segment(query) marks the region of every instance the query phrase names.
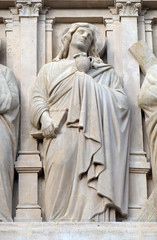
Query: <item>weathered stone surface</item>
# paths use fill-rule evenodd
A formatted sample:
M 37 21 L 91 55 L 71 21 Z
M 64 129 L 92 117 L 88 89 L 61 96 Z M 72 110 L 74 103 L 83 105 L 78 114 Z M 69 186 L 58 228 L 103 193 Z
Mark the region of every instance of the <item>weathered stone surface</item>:
M 157 240 L 157 223 L 98 223 L 100 224 L 92 223 L 82 223 L 84 224 L 78 223 L 73 224 L 71 223 L 9 223 L 0 223 L 0 239 L 5 240 L 32 240 L 36 239 L 41 240 L 96 240 Z

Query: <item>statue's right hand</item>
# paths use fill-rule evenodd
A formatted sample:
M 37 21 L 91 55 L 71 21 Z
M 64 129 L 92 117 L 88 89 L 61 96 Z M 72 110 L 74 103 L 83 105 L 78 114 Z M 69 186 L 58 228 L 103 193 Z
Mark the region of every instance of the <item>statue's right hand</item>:
M 49 115 L 49 113 L 48 112 L 44 112 L 41 117 L 41 128 L 43 135 L 46 139 L 52 138 L 56 138 L 57 134 L 58 127 Z

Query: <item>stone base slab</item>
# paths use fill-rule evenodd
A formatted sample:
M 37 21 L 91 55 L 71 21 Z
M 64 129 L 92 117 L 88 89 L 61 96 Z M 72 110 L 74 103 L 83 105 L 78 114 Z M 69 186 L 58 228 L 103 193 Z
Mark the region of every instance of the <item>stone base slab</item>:
M 130 223 L 0 223 L 0 239 L 3 240 L 45 240 L 157 240 L 157 223 L 135 223 L 128 222 Z

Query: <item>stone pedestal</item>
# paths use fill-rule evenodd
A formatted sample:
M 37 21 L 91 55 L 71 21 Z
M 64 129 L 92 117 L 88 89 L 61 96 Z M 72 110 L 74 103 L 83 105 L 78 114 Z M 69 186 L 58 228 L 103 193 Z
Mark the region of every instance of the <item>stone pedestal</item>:
M 38 173 L 41 169 L 42 168 L 42 164 L 39 157 L 39 152 L 20 152 L 19 155 L 18 160 L 15 164 L 15 167 L 19 175 L 19 187 L 18 192 L 19 200 L 18 204 L 16 208 L 16 216 L 14 220 L 14 221 L 23 222 L 23 221 L 27 222 L 34 222 L 32 221 L 38 222 L 42 221 L 41 214 L 41 209 L 39 205 L 38 204 Z
M 53 240 L 51 239 L 58 240 L 157 240 L 157 223 L 0 223 L 0 239 L 5 240 L 35 240 L 33 239 L 42 240 Z

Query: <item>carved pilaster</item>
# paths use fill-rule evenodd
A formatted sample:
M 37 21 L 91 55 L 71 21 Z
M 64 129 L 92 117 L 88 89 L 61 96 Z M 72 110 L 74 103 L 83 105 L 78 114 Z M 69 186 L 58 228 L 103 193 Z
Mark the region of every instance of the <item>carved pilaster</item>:
M 12 65 L 10 65 L 10 66 L 14 73 L 19 83 L 20 81 L 20 42 L 20 19 L 19 17 L 17 8 L 10 7 L 12 8 L 9 8 L 12 15 L 12 25 L 13 33 L 11 37 L 12 39 L 12 56 L 10 56 L 12 59 Z M 7 27 L 6 30 L 7 32 Z M 8 60 L 10 61 L 9 58 Z M 10 40 L 9 41 L 10 43 Z M 7 53 L 8 55 L 8 52 Z
M 125 2 L 117 2 L 116 4 L 117 12 L 118 12 L 120 17 L 126 17 L 124 16 L 130 17 L 134 17 L 138 16 L 141 9 L 141 3 L 139 2 L 135 2 L 127 1 Z
M 106 27 L 106 32 L 111 31 L 113 31 L 113 20 L 111 19 L 104 19 L 104 24 Z
M 143 200 L 147 198 L 147 188 L 146 175 L 149 170 L 149 164 L 147 164 L 146 153 L 144 152 L 143 133 L 142 123 L 141 112 L 138 106 L 137 100 L 140 89 L 140 75 L 139 66 L 137 62 L 133 58 L 130 54 L 128 50 L 132 44 L 138 41 L 138 24 L 137 22 L 139 14 L 141 10 L 141 1 L 137 0 L 126 1 L 124 0 L 116 0 L 117 13 L 119 13 L 121 23 L 121 27 L 122 59 L 123 79 L 125 91 L 128 97 L 129 102 L 130 106 L 131 115 L 130 128 L 131 128 L 130 135 L 130 154 L 129 158 L 130 162 L 130 193 L 129 212 L 130 216 L 134 217 L 136 213 L 136 209 L 140 208 Z M 136 197 L 138 194 L 140 183 L 143 190 L 138 199 Z M 138 187 L 135 191 L 135 186 L 138 182 Z M 133 196 L 132 192 L 136 193 Z
M 145 20 L 144 22 L 145 14 L 146 14 L 148 9 L 143 9 L 141 12 L 139 17 L 138 18 L 138 39 L 141 40 L 145 41 L 146 37 L 145 36 Z
M 38 17 L 39 15 L 39 13 L 42 8 L 42 0 L 34 1 L 36 0 L 28 0 L 24 1 L 20 0 L 17 0 L 16 3 L 16 7 L 18 10 L 20 18 L 21 17 Z
M 20 140 L 20 149 L 18 158 L 16 164 L 16 169 L 19 174 L 19 202 L 16 211 L 16 216 L 15 221 L 41 221 L 41 209 L 38 204 L 38 173 L 41 168 L 40 154 L 37 150 L 37 142 L 31 137 L 30 132 L 32 127 L 30 123 L 29 116 L 30 111 L 29 110 L 29 101 L 31 97 L 30 93 L 33 87 L 34 82 L 38 71 L 38 45 L 39 23 L 39 12 L 42 8 L 43 0 L 16 0 L 16 7 L 19 18 L 19 27 L 20 51 L 19 55 L 20 63 L 20 74 L 19 79 L 20 79 L 21 111 Z
M 4 19 L 4 21 L 6 28 L 5 26 L 6 42 L 6 63 L 9 68 L 13 69 L 13 22 L 11 18 L 7 19 L 8 18 Z
M 152 32 L 152 19 L 145 19 L 145 31 L 148 32 Z
M 48 13 L 48 9 L 46 8 L 44 8 L 41 13 L 39 17 L 38 26 L 38 49 L 39 47 L 40 51 L 38 51 L 38 71 L 40 70 L 42 66 L 46 63 L 46 14 Z
M 121 77 L 123 76 L 122 71 L 122 66 L 121 49 L 121 28 L 120 17 L 117 11 L 116 7 L 109 7 L 110 11 L 112 15 L 112 19 L 113 21 L 112 25 L 113 33 L 112 39 L 113 43 L 111 47 L 111 53 L 113 56 L 113 61 L 112 65 L 113 65 L 118 75 Z M 119 46 L 118 48 L 116 47 Z
M 46 63 L 51 62 L 53 57 L 52 54 L 52 39 L 53 29 L 54 19 L 47 19 L 46 22 Z
M 145 31 L 146 41 L 150 49 L 153 49 L 153 40 L 152 31 L 153 33 L 152 27 L 153 19 L 145 19 Z
M 104 19 L 104 24 L 106 27 L 105 31 L 106 33 L 106 38 L 107 44 L 106 42 L 107 50 L 107 63 L 112 64 L 110 65 L 114 65 L 114 56 L 113 45 L 114 47 L 113 38 L 113 20 L 111 19 Z

